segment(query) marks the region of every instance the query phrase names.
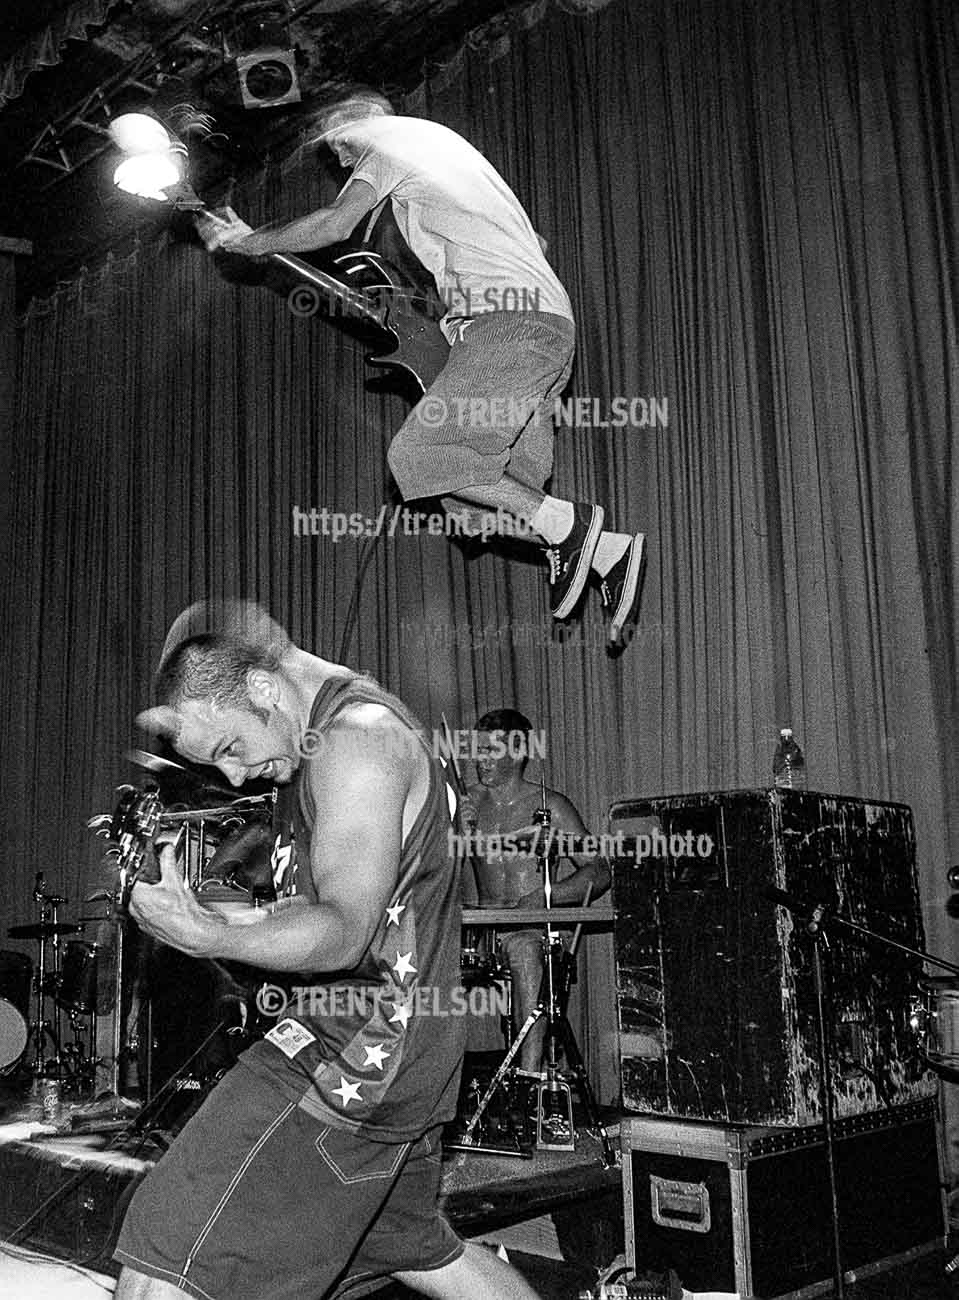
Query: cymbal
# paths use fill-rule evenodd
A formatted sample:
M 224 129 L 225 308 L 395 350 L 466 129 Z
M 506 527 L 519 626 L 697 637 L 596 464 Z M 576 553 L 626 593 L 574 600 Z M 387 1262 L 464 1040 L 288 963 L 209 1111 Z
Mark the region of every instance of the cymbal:
M 177 773 L 185 776 L 194 775 L 185 767 L 155 754 L 137 749 L 127 750 L 125 757 L 138 766 L 155 773 Z
M 191 799 L 201 795 L 214 794 L 232 799 L 232 792 L 219 783 L 210 780 L 207 775 L 153 753 L 137 749 L 130 749 L 125 756 L 129 761 L 153 774 L 161 784 L 161 797 L 165 803 L 182 802 L 185 795 Z
M 40 940 L 60 935 L 78 933 L 83 927 L 78 924 L 52 924 L 46 923 L 21 925 L 8 928 L 7 935 L 12 938 Z

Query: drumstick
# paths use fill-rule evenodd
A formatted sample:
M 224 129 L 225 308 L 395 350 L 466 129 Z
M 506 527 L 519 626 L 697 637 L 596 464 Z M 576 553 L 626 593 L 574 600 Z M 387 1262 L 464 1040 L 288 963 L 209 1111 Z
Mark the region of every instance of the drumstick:
M 443 712 L 441 717 L 450 768 L 454 778 L 454 784 L 459 795 L 465 796 L 466 790 L 456 760 L 451 729 Z
M 453 782 L 458 797 L 457 814 L 461 829 L 463 829 L 463 819 L 460 813 L 460 805 L 459 801 L 467 797 L 467 791 L 456 761 L 451 730 L 443 711 L 441 718 Z M 472 837 L 469 832 L 476 829 L 475 821 L 471 827 L 467 824 L 465 828 L 467 832 L 467 846 L 465 852 L 465 857 L 473 871 L 474 878 L 478 880 L 478 856 L 470 843 Z

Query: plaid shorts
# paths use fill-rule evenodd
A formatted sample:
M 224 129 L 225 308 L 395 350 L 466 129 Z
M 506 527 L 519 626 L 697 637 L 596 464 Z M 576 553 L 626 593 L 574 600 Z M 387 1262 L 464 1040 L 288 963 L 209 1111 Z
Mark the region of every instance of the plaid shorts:
M 413 1143 L 381 1144 L 319 1121 L 268 1088 L 240 1063 L 224 1078 L 134 1194 L 114 1256 L 129 1268 L 165 1281 L 199 1300 L 312 1300 L 368 1294 L 393 1272 L 431 1270 L 455 1261 L 464 1246 L 439 1212 L 437 1201 L 441 1171 L 440 1130 L 433 1128 Z

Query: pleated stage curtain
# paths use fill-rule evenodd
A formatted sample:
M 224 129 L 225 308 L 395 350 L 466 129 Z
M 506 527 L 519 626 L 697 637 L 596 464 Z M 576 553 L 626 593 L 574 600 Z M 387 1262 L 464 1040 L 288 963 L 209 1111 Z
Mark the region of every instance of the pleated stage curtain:
M 616 398 L 644 398 L 654 418 L 618 427 L 561 427 L 556 440 L 555 494 L 603 502 L 620 526 L 649 532 L 650 562 L 639 628 L 625 655 L 607 658 L 596 593 L 570 635 L 551 629 L 543 567 L 535 553 L 449 545 L 442 537 L 396 535 L 367 548 L 355 540 L 293 536 L 293 506 L 374 515 L 390 493 L 384 451 L 407 406 L 399 397 L 370 392 L 358 347 L 321 320 L 296 318 L 267 291 L 227 285 L 199 247 L 167 240 L 106 264 L 31 310 L 22 327 L 20 415 L 12 455 L 14 569 L 2 593 L 7 690 L 1 696 L 9 919 L 27 920 L 35 870 L 76 899 L 95 873 L 98 851 L 83 821 L 111 804 L 166 625 L 193 598 L 241 593 L 263 601 L 305 647 L 371 671 L 431 724 L 469 725 L 485 708 L 515 703 L 548 733 L 545 773 L 599 831 L 615 798 L 769 784 L 778 726 L 793 724 L 805 749 L 813 789 L 908 802 L 916 814 L 926 925 L 933 947 L 953 951 L 945 871 L 959 857 L 956 585 L 959 548 L 956 483 L 957 14 L 946 1 L 881 0 L 868 6 L 831 0 L 619 0 L 593 14 L 540 5 L 473 42 L 419 90 L 407 107 L 458 128 L 497 164 L 529 209 L 578 313 L 578 359 L 569 391 L 596 425 Z M 306 149 L 236 188 L 233 206 L 255 221 L 296 216 L 335 191 L 316 154 Z M 616 1095 L 611 942 L 591 937 L 580 1024 L 603 1095 Z M 352 628 L 350 603 L 364 564 Z

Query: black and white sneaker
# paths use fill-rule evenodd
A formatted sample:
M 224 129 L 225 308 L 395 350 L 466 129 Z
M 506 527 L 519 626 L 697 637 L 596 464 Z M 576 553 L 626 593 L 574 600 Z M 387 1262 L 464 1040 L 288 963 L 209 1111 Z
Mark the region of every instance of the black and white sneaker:
M 546 553 L 550 567 L 550 584 L 552 588 L 551 607 L 553 616 L 558 619 L 567 618 L 572 612 L 583 593 L 589 574 L 591 562 L 603 527 L 605 512 L 601 506 L 574 503 L 574 523 L 569 534 L 560 542 L 547 548 Z
M 634 535 L 626 552 L 601 581 L 600 589 L 604 608 L 612 614 L 608 640 L 613 644 L 618 644 L 626 624 L 634 619 L 641 597 L 646 558 L 645 535 L 641 533 Z

